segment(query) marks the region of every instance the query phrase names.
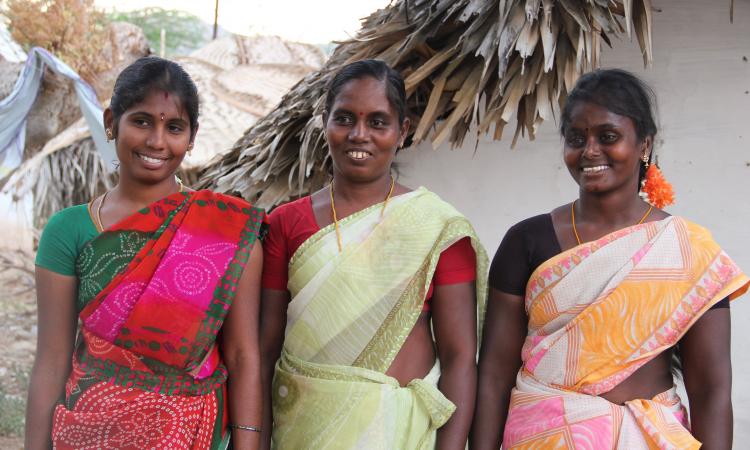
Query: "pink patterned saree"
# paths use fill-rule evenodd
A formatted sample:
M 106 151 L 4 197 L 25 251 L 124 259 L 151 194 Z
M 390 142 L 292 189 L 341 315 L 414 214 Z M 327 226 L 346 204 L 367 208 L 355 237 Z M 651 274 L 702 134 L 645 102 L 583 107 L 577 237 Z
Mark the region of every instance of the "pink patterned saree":
M 80 327 L 64 398 L 54 411 L 52 438 L 55 449 L 94 449 L 103 448 L 136 449 L 154 448 L 197 449 L 221 448 L 227 445 L 225 383 L 228 373 L 222 362 L 217 336 L 234 298 L 238 282 L 264 220 L 264 212 L 239 199 L 206 191 L 175 193 L 150 205 L 106 230 L 86 244 L 77 261 L 79 288 L 78 306 Z

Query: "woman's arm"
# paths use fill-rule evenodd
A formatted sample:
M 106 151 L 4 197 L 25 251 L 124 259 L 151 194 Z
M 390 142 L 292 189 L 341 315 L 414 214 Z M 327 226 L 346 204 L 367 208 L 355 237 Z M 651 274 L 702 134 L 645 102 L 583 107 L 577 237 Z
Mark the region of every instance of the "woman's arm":
M 37 296 L 38 325 L 36 355 L 30 378 L 26 414 L 25 437 L 25 448 L 29 450 L 51 448 L 52 415 L 57 401 L 63 393 L 66 380 L 71 370 L 71 358 L 74 344 L 77 319 L 75 307 L 75 300 L 77 293 L 77 277 L 65 276 L 37 266 L 35 271 Z
M 260 368 L 259 335 L 259 311 L 260 281 L 263 259 L 263 252 L 260 242 L 256 242 L 252 250 L 247 264 L 238 283 L 237 293 L 222 328 L 222 356 L 229 372 L 228 391 L 229 423 L 235 425 L 261 427 L 262 407 L 262 398 Z M 236 428 L 231 430 L 233 449 L 258 449 L 260 444 L 260 433 Z
M 509 406 L 511 391 L 515 385 L 517 372 L 521 366 L 521 349 L 527 333 L 527 321 L 523 297 L 510 294 L 491 288 L 489 292 L 488 305 L 478 367 L 478 399 L 471 434 L 470 446 L 472 450 L 496 450 L 500 448 Z
M 436 449 L 465 449 L 474 409 L 476 394 L 476 350 L 477 346 L 476 331 L 476 300 L 474 282 L 456 284 L 436 285 L 431 303 L 432 307 L 432 323 L 441 370 L 441 375 L 438 387 L 447 398 L 456 405 L 456 410 L 447 423 L 438 430 L 437 436 Z
M 287 317 L 287 309 L 290 298 L 289 291 L 263 288 L 261 299 L 261 334 L 260 343 L 261 347 L 263 395 L 262 449 L 270 449 L 273 422 L 272 413 L 272 382 L 274 374 L 275 365 L 280 356 L 283 343 Z
M 689 401 L 692 434 L 703 444 L 702 449 L 715 450 L 731 449 L 733 433 L 733 415 L 731 399 L 731 383 L 732 379 L 730 353 L 730 308 L 716 308 L 708 311 L 694 324 L 680 341 L 680 349 L 684 381 Z

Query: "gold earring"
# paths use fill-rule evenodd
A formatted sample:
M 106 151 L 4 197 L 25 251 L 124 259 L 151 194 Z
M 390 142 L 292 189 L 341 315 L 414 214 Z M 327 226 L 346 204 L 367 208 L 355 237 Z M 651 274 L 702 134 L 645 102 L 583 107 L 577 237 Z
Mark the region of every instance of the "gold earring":
M 113 138 L 113 136 L 112 129 L 108 128 L 104 130 L 107 138 L 107 142 L 111 141 Z
M 649 156 L 645 153 L 644 153 L 641 158 L 647 169 L 649 165 Z

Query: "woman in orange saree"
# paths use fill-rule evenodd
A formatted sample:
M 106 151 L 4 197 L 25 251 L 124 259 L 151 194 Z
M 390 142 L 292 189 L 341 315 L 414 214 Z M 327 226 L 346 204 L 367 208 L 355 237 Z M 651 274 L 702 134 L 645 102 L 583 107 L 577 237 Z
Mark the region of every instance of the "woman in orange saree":
M 507 233 L 493 261 L 489 306 L 479 365 L 479 394 L 472 439 L 473 449 L 512 449 L 545 448 L 595 449 L 686 449 L 731 447 L 731 367 L 729 359 L 729 302 L 747 290 L 749 280 L 703 228 L 681 217 L 671 216 L 637 196 L 651 153 L 656 128 L 651 113 L 649 90 L 635 76 L 621 70 L 603 70 L 584 75 L 571 93 L 562 114 L 561 127 L 565 141 L 564 161 L 580 188 L 580 199 L 515 225 Z M 690 420 L 677 394 L 671 372 L 673 354 L 680 359 L 691 408 Z
M 183 69 L 171 61 L 150 57 L 136 61 L 118 76 L 111 105 L 103 113 L 108 138 L 114 138 L 120 165 L 118 186 L 89 203 L 68 208 L 51 217 L 40 242 L 36 267 L 39 314 L 38 350 L 30 382 L 27 416 L 26 448 L 86 449 L 110 448 L 127 449 L 173 448 L 178 449 L 226 449 L 231 436 L 234 448 L 257 448 L 261 408 L 260 375 L 257 329 L 261 255 L 257 241 L 265 213 L 236 197 L 185 188 L 173 175 L 192 143 L 197 129 L 198 99 L 195 86 Z

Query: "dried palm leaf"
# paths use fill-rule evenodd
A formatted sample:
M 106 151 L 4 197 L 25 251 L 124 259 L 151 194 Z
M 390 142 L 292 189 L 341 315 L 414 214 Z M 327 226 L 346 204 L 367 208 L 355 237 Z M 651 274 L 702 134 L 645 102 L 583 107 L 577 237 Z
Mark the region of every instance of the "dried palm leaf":
M 27 160 L 15 170 L 3 188 L 3 192 L 11 195 L 16 200 L 22 199 L 29 193 L 33 193 L 33 224 L 35 228 L 42 229 L 48 218 L 54 213 L 68 206 L 85 203 L 114 186 L 116 182 L 116 174 L 111 174 L 96 148 L 90 136 L 82 139 L 76 139 L 72 143 L 65 145 L 52 141 L 41 151 Z
M 430 139 L 435 148 L 447 140 L 454 146 L 460 146 L 470 129 L 480 133 L 492 133 L 495 140 L 502 137 L 504 127 L 514 116 L 517 122 L 513 141 L 524 135 L 533 139 L 541 122 L 554 118 L 554 112 L 582 73 L 599 66 L 602 40 L 609 44 L 611 35 L 635 33 L 647 65 L 652 59 L 652 0 L 401 0 L 367 17 L 356 37 L 340 43 L 323 68 L 300 81 L 283 98 L 276 108 L 250 128 L 228 153 L 213 162 L 200 174 L 203 186 L 237 194 L 264 207 L 269 207 L 319 188 L 325 182 L 329 160 L 324 136 L 323 97 L 327 84 L 339 68 L 357 59 L 372 58 L 384 60 L 404 75 L 412 118 L 411 143 Z

